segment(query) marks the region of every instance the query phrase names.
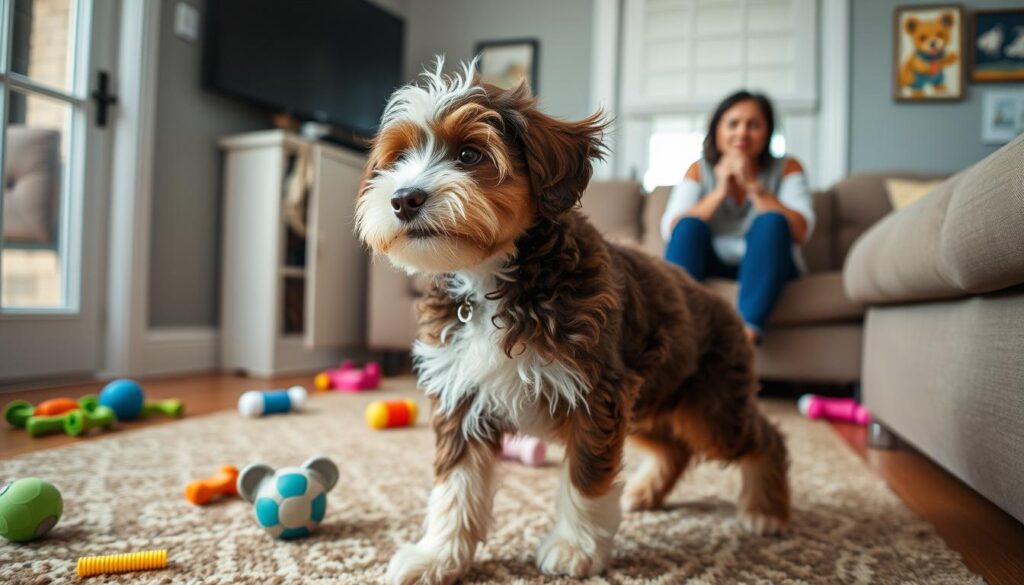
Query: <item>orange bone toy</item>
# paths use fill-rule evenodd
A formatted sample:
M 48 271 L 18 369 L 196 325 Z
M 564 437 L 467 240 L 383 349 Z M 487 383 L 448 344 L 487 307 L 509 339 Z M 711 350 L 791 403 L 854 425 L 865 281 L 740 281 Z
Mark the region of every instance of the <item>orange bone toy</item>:
M 77 401 L 73 399 L 64 397 L 66 398 L 56 398 L 44 401 L 35 407 L 34 416 L 52 416 L 61 415 L 72 410 L 80 409 L 81 407 Z
M 219 496 L 238 496 L 237 481 L 239 472 L 236 467 L 225 464 L 215 476 L 198 480 L 187 485 L 185 491 L 185 497 L 195 505 L 205 505 Z

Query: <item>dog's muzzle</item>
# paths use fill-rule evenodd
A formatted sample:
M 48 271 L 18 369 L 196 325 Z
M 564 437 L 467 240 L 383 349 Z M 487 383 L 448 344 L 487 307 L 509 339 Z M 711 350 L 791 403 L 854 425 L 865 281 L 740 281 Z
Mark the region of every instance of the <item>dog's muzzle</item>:
M 428 194 L 423 190 L 416 188 L 404 188 L 395 191 L 390 201 L 395 214 L 401 222 L 408 222 L 415 218 L 428 198 Z

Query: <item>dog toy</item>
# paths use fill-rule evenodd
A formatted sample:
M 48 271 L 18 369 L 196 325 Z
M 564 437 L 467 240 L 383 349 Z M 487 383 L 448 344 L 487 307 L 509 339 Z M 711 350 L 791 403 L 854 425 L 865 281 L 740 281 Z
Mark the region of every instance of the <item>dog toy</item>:
M 63 501 L 60 492 L 50 483 L 41 479 L 32 477 L 19 479 L 0 487 L 0 536 L 14 542 L 23 542 L 40 538 L 52 529 L 58 522 L 63 512 Z
M 315 387 L 322 392 L 332 389 L 355 392 L 379 388 L 381 374 L 381 369 L 379 364 L 375 362 L 370 362 L 362 369 L 355 368 L 351 361 L 346 360 L 336 369 L 330 369 L 318 374 L 314 380 Z
M 58 416 L 70 411 L 81 408 L 80 403 L 70 398 L 56 398 L 42 402 L 37 407 L 25 401 L 16 400 L 7 404 L 4 413 L 4 418 L 10 425 L 20 428 L 24 428 L 28 419 L 34 416 Z
M 79 558 L 77 562 L 77 575 L 81 577 L 148 570 L 158 570 L 167 568 L 167 553 L 166 549 L 120 554 Z
M 223 465 L 215 476 L 198 480 L 188 484 L 185 489 L 185 496 L 187 500 L 196 505 L 204 505 L 221 496 L 238 496 L 237 483 L 239 472 L 236 467 L 229 465 Z
M 237 490 L 242 497 L 254 505 L 256 519 L 259 525 L 274 537 L 286 540 L 307 536 L 319 525 L 325 516 L 327 504 L 327 493 L 336 485 L 339 475 L 337 466 L 327 457 L 318 456 L 309 459 L 300 467 L 286 467 L 276 471 L 265 464 L 251 464 L 244 468 L 238 477 Z
M 65 397 L 45 400 L 35 407 L 33 414 L 36 416 L 46 416 L 59 415 L 80 408 L 79 403 L 73 399 Z
M 33 416 L 35 407 L 26 401 L 16 400 L 6 404 L 4 412 L 4 419 L 12 426 L 19 428 L 24 428 L 27 420 Z
M 825 419 L 840 422 L 849 422 L 861 425 L 867 425 L 870 420 L 870 413 L 867 408 L 859 404 L 853 398 L 833 398 L 820 396 L 812 394 L 805 394 L 798 400 L 798 410 L 805 416 L 812 419 Z
M 370 427 L 378 430 L 382 429 L 409 426 L 415 426 L 418 410 L 415 402 L 411 400 L 394 400 L 392 401 L 376 401 L 367 406 L 365 413 L 365 420 Z
M 113 410 L 100 404 L 97 396 L 92 395 L 84 397 L 80 400 L 81 408 L 64 414 L 64 432 L 70 436 L 77 436 L 93 428 L 106 428 L 112 426 L 116 421 L 116 416 Z
M 265 391 L 257 390 L 248 391 L 241 395 L 238 402 L 238 410 L 243 416 L 254 417 L 278 413 L 284 413 L 302 410 L 307 398 L 307 390 L 301 386 L 293 386 L 286 390 Z
M 100 391 L 100 403 L 114 410 L 118 420 L 122 421 L 133 420 L 141 416 L 159 413 L 176 417 L 182 415 L 184 408 L 180 400 L 173 399 L 158 401 L 146 401 L 141 387 L 136 381 L 128 379 L 117 379 L 108 384 Z
M 522 435 L 504 434 L 502 441 L 502 457 L 506 459 L 517 460 L 528 466 L 540 466 L 544 464 L 546 453 L 546 447 L 544 442 L 538 438 Z
M 25 422 L 25 428 L 30 436 L 37 437 L 62 431 L 69 436 L 77 436 L 93 428 L 104 428 L 112 426 L 117 420 L 113 410 L 100 404 L 95 395 L 82 396 L 78 403 L 79 408 L 58 416 L 32 416 Z

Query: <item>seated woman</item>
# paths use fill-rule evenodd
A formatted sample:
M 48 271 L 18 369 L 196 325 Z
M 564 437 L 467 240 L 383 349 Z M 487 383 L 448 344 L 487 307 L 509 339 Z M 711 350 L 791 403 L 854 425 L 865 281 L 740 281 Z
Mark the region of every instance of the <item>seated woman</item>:
M 702 158 L 690 166 L 683 181 L 674 188 L 662 220 L 662 232 L 667 242 L 666 259 L 683 267 L 699 282 L 710 276 L 737 279 L 739 286 L 738 308 L 747 328 L 748 339 L 753 343 L 760 343 L 766 323 L 782 288 L 806 270 L 798 247 L 810 238 L 815 220 L 811 195 L 802 165 L 793 157 L 775 158 L 769 153 L 769 143 L 774 131 L 774 113 L 770 101 L 764 96 L 741 91 L 728 97 L 719 104 L 713 115 L 704 141 Z

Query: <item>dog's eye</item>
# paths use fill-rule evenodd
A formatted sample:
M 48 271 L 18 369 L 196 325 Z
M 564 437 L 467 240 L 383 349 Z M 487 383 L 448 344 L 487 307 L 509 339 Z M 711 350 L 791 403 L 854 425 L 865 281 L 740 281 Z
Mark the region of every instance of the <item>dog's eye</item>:
M 471 166 L 475 165 L 481 161 L 483 157 L 482 153 L 478 150 L 472 147 L 462 147 L 459 152 L 457 159 L 460 164 L 467 166 Z

